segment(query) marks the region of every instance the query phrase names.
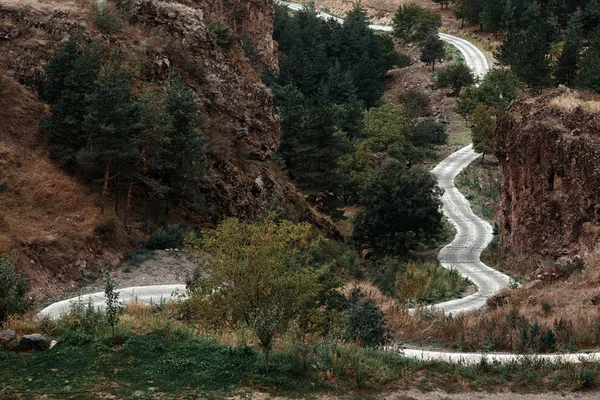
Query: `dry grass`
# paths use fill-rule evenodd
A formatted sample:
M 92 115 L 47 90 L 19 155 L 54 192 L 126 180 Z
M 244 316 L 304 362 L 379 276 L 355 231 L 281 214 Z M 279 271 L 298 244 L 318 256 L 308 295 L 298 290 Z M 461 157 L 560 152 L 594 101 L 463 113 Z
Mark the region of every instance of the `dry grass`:
M 95 196 L 52 163 L 39 140 L 37 132 L 38 121 L 45 112 L 45 108 L 36 97 L 9 77 L 2 74 L 0 104 L 0 179 L 7 184 L 7 190 L 1 194 L 0 211 L 0 252 L 14 251 L 32 282 L 33 287 L 40 288 L 33 294 L 40 295 L 59 284 L 56 273 L 79 276 L 79 271 L 69 264 L 69 258 L 77 255 L 91 238 L 99 213 Z
M 385 313 L 393 326 L 397 339 L 426 346 L 437 345 L 468 351 L 476 350 L 530 352 L 532 348 L 523 348 L 521 327 L 526 319 L 530 328 L 537 322 L 543 335 L 550 328 L 555 335 L 558 352 L 598 348 L 600 344 L 600 307 L 592 303 L 592 298 L 600 292 L 600 254 L 595 253 L 587 256 L 585 270 L 580 274 L 576 274 L 563 281 L 549 282 L 535 288 L 525 289 L 506 289 L 497 296 L 499 306 L 451 317 L 425 310 L 412 315 L 397 309 L 392 313 Z
M 570 112 L 578 108 L 580 108 L 586 111 L 596 113 L 600 112 L 600 96 L 591 93 L 581 94 L 573 92 L 574 93 L 568 92 L 570 93 L 565 93 L 551 100 L 550 105 L 552 107 L 558 108 L 562 110 Z

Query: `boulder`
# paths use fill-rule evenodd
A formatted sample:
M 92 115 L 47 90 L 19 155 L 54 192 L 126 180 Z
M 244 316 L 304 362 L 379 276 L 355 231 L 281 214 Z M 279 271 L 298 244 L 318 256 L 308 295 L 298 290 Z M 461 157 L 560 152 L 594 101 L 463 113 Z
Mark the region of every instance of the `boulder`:
M 17 342 L 15 330 L 3 330 L 1 331 L 0 332 L 0 345 L 4 345 L 10 348 L 12 348 L 16 347 Z
M 18 346 L 20 350 L 46 350 L 48 347 L 48 340 L 43 336 L 39 334 L 32 334 L 28 335 L 24 335 L 19 342 Z
M 591 298 L 591 303 L 594 305 L 600 305 L 600 293 L 596 294 Z

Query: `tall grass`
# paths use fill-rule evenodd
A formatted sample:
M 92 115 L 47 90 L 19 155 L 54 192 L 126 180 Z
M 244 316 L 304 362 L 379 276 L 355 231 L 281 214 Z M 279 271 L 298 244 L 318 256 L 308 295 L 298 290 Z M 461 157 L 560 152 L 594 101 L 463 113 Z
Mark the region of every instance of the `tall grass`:
M 372 267 L 369 272 L 370 280 L 386 295 L 392 297 L 402 304 L 411 307 L 421 304 L 431 304 L 459 297 L 465 292 L 471 283 L 459 274 L 457 270 L 444 268 L 438 263 L 404 262 L 397 259 L 389 258 L 382 261 L 380 265 Z

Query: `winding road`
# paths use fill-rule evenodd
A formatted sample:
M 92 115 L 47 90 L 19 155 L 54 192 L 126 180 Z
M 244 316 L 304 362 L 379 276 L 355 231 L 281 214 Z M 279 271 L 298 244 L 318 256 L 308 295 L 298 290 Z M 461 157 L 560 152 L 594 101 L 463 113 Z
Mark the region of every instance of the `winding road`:
M 459 191 L 454 184 L 455 177 L 479 156 L 469 145 L 453 153 L 437 165 L 431 172 L 437 177 L 439 185 L 445 192 L 442 198 L 444 213 L 456 229 L 457 233 L 453 241 L 440 251 L 438 259 L 445 268 L 455 268 L 464 276 L 470 279 L 478 288 L 477 292 L 465 297 L 433 305 L 435 309 L 454 314 L 482 308 L 486 303 L 487 299 L 508 285 L 509 277 L 489 267 L 480 261 L 480 255 L 492 239 L 492 227 L 473 213 L 467 200 Z M 406 356 L 424 360 L 469 363 L 477 363 L 484 359 L 488 361 L 511 362 L 526 358 L 534 358 L 565 362 L 600 361 L 600 353 L 555 354 L 528 356 L 513 354 L 489 353 L 468 353 L 403 349 L 402 353 Z M 185 293 L 185 285 L 160 285 L 133 287 L 120 289 L 121 299 L 126 302 L 133 300 L 156 303 L 166 299 L 177 300 Z M 489 69 L 486 57 L 477 47 L 464 39 L 440 33 L 440 38 L 456 47 L 463 55 L 466 62 L 478 77 L 483 77 Z M 89 302 L 96 307 L 104 307 L 105 298 L 103 291 L 54 303 L 42 310 L 38 316 L 54 318 L 68 311 L 71 304 L 76 301 Z M 294 10 L 300 10 L 303 5 L 274 0 Z M 392 31 L 391 26 L 371 25 L 372 30 Z M 319 11 L 320 18 L 344 20 Z

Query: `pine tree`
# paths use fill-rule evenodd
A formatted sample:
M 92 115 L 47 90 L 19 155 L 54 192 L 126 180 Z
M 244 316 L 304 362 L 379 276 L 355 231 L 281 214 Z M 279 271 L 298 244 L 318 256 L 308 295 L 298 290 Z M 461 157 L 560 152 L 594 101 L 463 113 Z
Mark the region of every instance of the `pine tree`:
M 535 91 L 547 86 L 551 83 L 550 76 L 550 67 L 547 55 L 550 50 L 550 44 L 551 30 L 549 24 L 545 21 L 540 20 L 537 24 L 532 25 L 526 30 L 522 30 L 510 31 L 496 55 L 498 59 L 502 64 L 510 66 L 519 79 L 526 83 Z
M 193 203 L 202 201 L 201 186 L 200 182 L 204 172 L 205 153 L 203 147 L 205 139 L 198 130 L 200 125 L 200 118 L 196 112 L 195 95 L 194 91 L 190 88 L 179 74 L 173 72 L 169 77 L 167 92 L 162 106 L 169 119 L 168 144 L 165 148 L 165 166 L 162 178 L 165 184 L 171 188 L 173 200 L 185 199 Z
M 580 69 L 576 78 L 576 87 L 582 89 L 589 89 L 594 91 L 600 93 L 600 30 L 596 32 L 595 37 L 590 42 L 581 59 Z
M 86 107 L 89 103 L 89 94 L 94 90 L 100 69 L 100 56 L 101 48 L 98 43 L 88 43 L 80 32 L 70 37 L 46 66 L 46 78 L 42 92 L 42 97 L 50 106 L 51 115 L 42 119 L 39 126 L 49 134 L 53 156 L 64 164 L 70 166 L 76 163 L 76 155 L 86 144 L 87 140 L 83 125 Z
M 565 84 L 570 86 L 574 83 L 580 59 L 580 54 L 582 46 L 582 30 L 583 26 L 582 17 L 582 12 L 578 9 L 571 17 L 567 28 L 564 34 L 564 40 L 563 49 L 556 66 L 555 73 L 555 78 L 556 82 Z
M 86 110 L 83 127 L 87 137 L 87 144 L 77 155 L 77 160 L 82 167 L 93 175 L 103 174 L 103 185 L 101 207 L 103 212 L 109 189 L 109 182 L 112 174 L 123 173 L 128 174 L 134 172 L 136 163 L 140 156 L 139 144 L 141 129 L 139 114 L 139 105 L 132 97 L 129 82 L 132 74 L 122 70 L 117 63 L 112 63 L 98 80 L 94 90 L 87 98 L 89 105 Z
M 423 46 L 421 50 L 421 55 L 420 59 L 428 65 L 432 65 L 432 71 L 436 70 L 435 69 L 435 65 L 436 61 L 441 61 L 445 55 L 445 46 L 444 42 L 440 39 L 436 33 L 428 36 L 425 40 Z

